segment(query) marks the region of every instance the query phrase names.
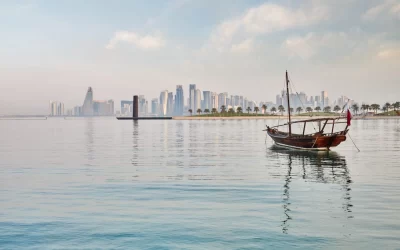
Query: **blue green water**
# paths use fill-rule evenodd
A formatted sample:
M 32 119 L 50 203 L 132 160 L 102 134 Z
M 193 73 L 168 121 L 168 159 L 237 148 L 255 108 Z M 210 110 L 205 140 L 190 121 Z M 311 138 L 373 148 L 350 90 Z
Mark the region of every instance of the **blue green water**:
M 266 124 L 276 124 L 277 120 L 187 121 L 119 121 L 109 118 L 90 119 L 50 119 L 46 121 L 0 121 L 0 249 L 292 249 L 400 249 L 400 133 L 398 120 L 354 120 L 349 133 L 362 152 L 357 152 L 349 139 L 329 154 L 303 153 L 276 149 L 262 131 Z

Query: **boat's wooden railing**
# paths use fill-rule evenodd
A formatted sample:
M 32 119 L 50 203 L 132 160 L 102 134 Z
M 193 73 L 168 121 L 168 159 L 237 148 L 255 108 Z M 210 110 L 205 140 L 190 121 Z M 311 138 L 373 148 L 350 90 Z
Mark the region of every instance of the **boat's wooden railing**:
M 270 127 L 270 128 L 274 128 L 284 126 L 286 126 L 290 124 L 303 123 L 314 122 L 318 122 L 325 121 L 325 125 L 345 123 L 347 123 L 347 121 L 340 121 L 338 120 L 345 119 L 347 118 L 345 117 L 336 117 L 334 118 L 324 118 L 312 119 L 302 120 L 294 121 L 289 123 L 285 123 L 283 124 Z
M 336 117 L 334 118 L 323 118 L 315 119 L 303 120 L 295 121 L 288 123 L 271 127 L 266 126 L 269 127 L 267 128 L 274 130 L 276 134 L 283 135 L 287 135 L 287 133 L 277 130 L 276 128 L 284 126 L 291 124 L 300 123 L 304 123 L 303 129 L 303 133 L 301 134 L 293 134 L 293 137 L 298 136 L 326 136 L 341 135 L 345 135 L 347 131 L 348 126 L 342 131 L 334 132 L 334 128 L 336 124 L 343 124 L 348 122 L 346 121 L 340 121 L 340 119 L 343 119 L 347 117 Z M 309 122 L 318 122 L 319 126 L 319 131 L 315 133 L 309 134 L 305 134 L 306 128 L 306 124 Z M 324 129 L 326 128 L 326 125 L 332 125 L 331 132 L 332 133 L 324 133 Z M 321 126 L 321 121 L 325 121 L 322 127 Z

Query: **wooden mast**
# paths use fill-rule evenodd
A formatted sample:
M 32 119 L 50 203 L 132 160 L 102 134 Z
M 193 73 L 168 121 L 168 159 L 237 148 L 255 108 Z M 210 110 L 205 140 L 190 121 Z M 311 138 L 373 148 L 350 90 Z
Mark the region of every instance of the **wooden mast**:
M 290 107 L 289 88 L 288 83 L 289 85 L 288 73 L 286 70 L 286 86 L 287 90 L 286 94 L 287 96 L 288 112 L 288 119 L 289 123 L 288 121 L 289 131 L 289 135 L 290 137 L 292 133 L 291 132 L 291 116 Z

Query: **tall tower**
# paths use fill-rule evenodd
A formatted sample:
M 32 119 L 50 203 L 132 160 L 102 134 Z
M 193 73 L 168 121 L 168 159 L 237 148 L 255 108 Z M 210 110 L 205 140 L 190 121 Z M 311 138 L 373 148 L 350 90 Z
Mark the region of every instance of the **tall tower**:
M 57 116 L 63 116 L 64 114 L 64 103 L 59 103 L 57 107 Z
M 226 95 L 223 93 L 221 93 L 218 95 L 218 99 L 219 107 L 217 107 L 218 112 L 219 111 L 222 105 L 226 106 Z
M 167 109 L 168 95 L 168 91 L 166 90 L 160 93 L 159 109 L 159 113 L 161 116 L 165 116 L 167 113 Z
M 56 102 L 52 102 L 51 100 L 50 105 L 50 116 L 57 116 L 58 107 L 58 103 Z
M 329 106 L 328 93 L 326 91 L 322 91 L 321 94 L 321 98 L 322 108 L 326 108 L 325 107 Z
M 93 92 L 91 87 L 89 87 L 87 92 L 85 98 L 82 108 L 82 115 L 85 116 L 93 116 L 94 111 L 93 106 Z
M 201 109 L 201 91 L 198 89 L 196 89 L 195 94 L 195 112 L 197 112 L 197 109 Z
M 183 89 L 182 85 L 177 85 L 176 88 L 175 103 L 174 114 L 179 116 L 183 115 L 184 105 L 184 98 Z
M 218 110 L 219 106 L 219 101 L 218 94 L 216 92 L 212 92 L 211 95 L 211 105 L 210 109 L 215 108 Z
M 156 98 L 152 99 L 151 106 L 152 104 L 151 111 L 152 109 L 152 114 L 157 115 L 159 111 L 159 107 L 158 100 L 159 99 Z
M 195 113 L 195 101 L 196 89 L 196 85 L 194 84 L 190 84 L 189 87 L 189 109 L 192 109 Z
M 174 109 L 173 110 L 174 105 L 173 92 L 169 92 L 168 94 L 167 107 L 167 113 L 170 117 L 173 113 Z
M 211 92 L 209 91 L 203 91 L 203 97 L 204 103 L 203 108 L 205 109 L 209 109 L 211 112 L 212 107 L 211 96 Z

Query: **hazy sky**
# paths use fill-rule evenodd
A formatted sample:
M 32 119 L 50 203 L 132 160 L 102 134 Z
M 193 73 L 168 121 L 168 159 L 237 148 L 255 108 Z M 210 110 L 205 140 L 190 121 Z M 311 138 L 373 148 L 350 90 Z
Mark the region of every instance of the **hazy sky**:
M 400 0 L 305 0 L 264 1 L 254 0 L 150 0 L 105 1 L 97 0 L 33 1 L 1 0 L 0 5 L 0 114 L 47 114 L 49 100 L 64 102 L 67 108 L 82 104 L 87 88 L 92 86 L 95 99 L 114 99 L 118 108 L 120 99 L 131 99 L 132 94 L 144 94 L 147 99 L 158 97 L 161 90 L 175 91 L 176 84 L 184 85 L 186 99 L 190 83 L 195 84 L 201 89 L 243 95 L 255 101 L 275 101 L 275 96 L 283 87 L 285 70 L 288 70 L 297 90 L 316 96 L 322 90 L 328 91 L 331 100 L 343 94 L 360 102 L 400 102 Z

